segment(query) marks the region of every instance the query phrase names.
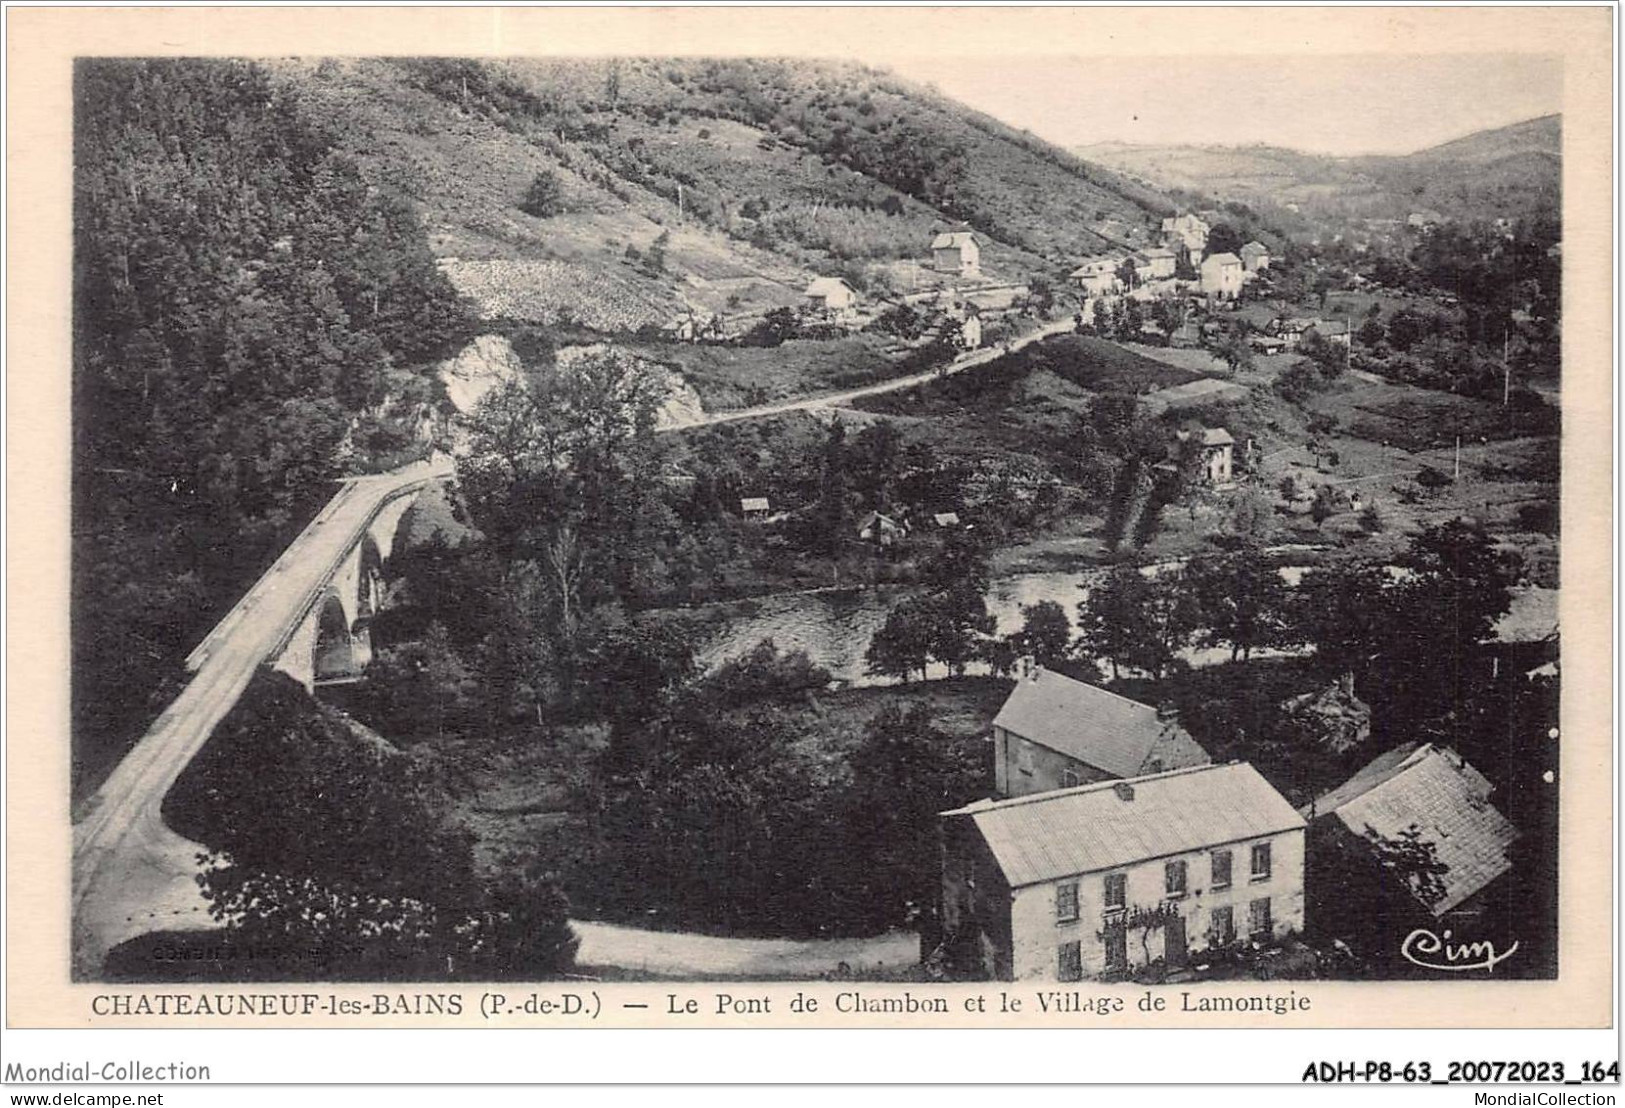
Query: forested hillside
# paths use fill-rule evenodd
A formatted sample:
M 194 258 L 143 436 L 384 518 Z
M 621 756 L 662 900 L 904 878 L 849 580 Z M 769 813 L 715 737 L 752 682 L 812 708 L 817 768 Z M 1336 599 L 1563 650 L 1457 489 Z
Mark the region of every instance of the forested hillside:
M 422 449 L 414 430 L 438 388 L 428 371 L 467 337 L 471 317 L 437 269 L 411 205 L 365 178 L 300 104 L 256 66 L 228 61 L 83 61 L 76 72 L 74 220 L 73 689 L 76 782 L 97 774 L 137 736 L 173 691 L 179 660 L 332 490 L 331 480 L 348 470 L 395 463 Z

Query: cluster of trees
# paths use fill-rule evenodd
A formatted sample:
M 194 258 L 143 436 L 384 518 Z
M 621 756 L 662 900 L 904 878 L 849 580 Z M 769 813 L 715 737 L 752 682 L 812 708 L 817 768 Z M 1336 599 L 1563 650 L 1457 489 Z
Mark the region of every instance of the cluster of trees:
M 804 735 L 805 713 L 791 710 L 792 699 L 827 677 L 795 655 L 779 655 L 767 643 L 739 666 L 729 666 L 680 697 L 666 713 L 636 728 L 618 729 L 602 763 L 595 797 L 596 849 L 581 861 L 573 887 L 602 911 L 733 933 L 822 935 L 869 934 L 909 924 L 933 903 L 936 881 L 935 813 L 981 795 L 986 776 L 978 743 L 940 733 L 925 705 L 887 707 L 872 719 L 854 746 L 832 758 L 827 735 Z
M 224 927 L 223 945 L 243 953 L 224 960 L 234 973 L 327 980 L 528 979 L 553 977 L 571 968 L 576 946 L 562 893 L 551 877 L 520 866 L 497 877 L 475 867 L 471 835 L 447 817 L 447 799 L 434 763 L 410 757 L 357 733 L 342 716 L 313 702 L 297 683 L 279 674 L 260 674 L 165 800 L 166 819 L 210 849 L 200 881 L 212 917 Z
M 1446 701 L 1460 693 L 1498 618 L 1508 610 L 1518 568 L 1478 529 L 1458 520 L 1422 532 L 1394 565 L 1374 563 L 1312 570 L 1292 589 L 1255 543 L 1240 535 L 1234 552 L 1201 556 L 1151 573 L 1120 565 L 1091 586 L 1077 608 L 1076 631 L 1061 606 L 1050 600 L 1025 608 L 1022 628 L 995 639 L 971 568 L 964 592 L 944 587 L 898 603 L 875 638 L 869 654 L 871 672 L 907 679 L 933 660 L 960 671 L 971 659 L 1005 672 L 1023 655 L 1048 666 L 1105 664 L 1116 678 L 1129 671 L 1160 679 L 1183 667 L 1182 656 L 1190 648 L 1221 646 L 1242 662 L 1261 650 L 1309 645 L 1328 668 L 1354 671 L 1380 684 L 1384 701 L 1405 703 L 1406 718 L 1436 719 L 1419 701 Z
M 865 656 L 869 673 L 900 678 L 906 683 L 917 671 L 923 679 L 931 662 L 943 663 L 951 674 L 962 674 L 968 664 L 983 657 L 995 623 L 984 599 L 989 572 L 985 554 L 967 532 L 952 532 L 948 540 L 926 560 L 922 570 L 924 590 L 897 603 L 874 636 Z
M 77 783 L 96 776 L 134 740 L 172 691 L 177 661 L 332 490 L 329 482 L 348 468 L 399 463 L 428 448 L 416 438 L 421 416 L 437 402 L 428 367 L 461 345 L 473 319 L 438 271 L 410 206 L 342 156 L 297 100 L 251 63 L 207 60 L 86 60 L 75 71 L 73 388 L 74 762 Z

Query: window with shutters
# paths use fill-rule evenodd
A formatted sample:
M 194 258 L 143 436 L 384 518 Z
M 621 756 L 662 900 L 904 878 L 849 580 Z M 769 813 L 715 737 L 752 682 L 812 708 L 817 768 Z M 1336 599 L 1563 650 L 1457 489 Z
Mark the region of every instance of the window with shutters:
M 1249 907 L 1249 930 L 1252 937 L 1265 938 L 1272 934 L 1273 928 L 1270 897 L 1265 897 L 1252 900 Z
M 1271 875 L 1272 860 L 1271 853 L 1271 844 L 1267 842 L 1253 845 L 1251 849 L 1251 880 L 1258 881 L 1268 879 Z
M 1185 896 L 1187 891 L 1187 862 L 1182 860 L 1165 863 L 1165 893 L 1168 898 L 1176 898 Z
M 1071 922 L 1078 920 L 1079 910 L 1079 885 L 1075 882 L 1070 882 L 1056 885 L 1056 914 L 1057 922 Z
M 1082 979 L 1081 943 L 1077 941 L 1062 944 L 1058 947 L 1057 964 L 1058 980 L 1064 982 L 1076 982 Z
M 1107 913 L 1122 911 L 1126 906 L 1126 874 L 1109 874 L 1104 877 L 1104 908 Z
M 1211 886 L 1215 889 L 1221 889 L 1228 888 L 1232 882 L 1232 853 L 1228 850 L 1222 850 L 1213 852 L 1211 859 Z
M 1235 941 L 1234 910 L 1229 906 L 1212 909 L 1210 915 L 1209 936 L 1211 945 L 1217 947 L 1229 946 Z

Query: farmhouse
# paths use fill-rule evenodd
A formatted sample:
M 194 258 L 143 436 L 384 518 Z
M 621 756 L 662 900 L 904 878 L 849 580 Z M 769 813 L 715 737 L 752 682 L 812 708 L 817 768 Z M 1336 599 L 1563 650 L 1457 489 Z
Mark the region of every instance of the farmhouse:
M 1232 480 L 1234 437 L 1224 428 L 1211 429 L 1203 428 L 1194 436 L 1201 454 L 1203 477 L 1208 484 L 1217 486 L 1229 484 Z
M 1387 889 L 1435 920 L 1459 911 L 1466 912 L 1493 882 L 1513 869 L 1509 851 L 1519 832 L 1489 802 L 1493 786 L 1452 749 L 1425 743 L 1409 743 L 1375 758 L 1341 786 L 1314 801 L 1302 811 L 1310 822 L 1310 874 L 1338 882 L 1349 858 L 1366 861 Z M 1385 856 L 1397 848 L 1411 855 L 1430 854 L 1438 865 L 1429 869 L 1414 864 L 1402 879 Z
M 934 267 L 937 271 L 965 277 L 974 277 L 980 275 L 980 244 L 972 232 L 945 232 L 937 235 L 931 245 Z
M 809 308 L 831 318 L 843 318 L 852 315 L 857 299 L 857 294 L 843 279 L 836 277 L 818 277 L 811 282 L 804 293 Z
M 1209 256 L 1202 261 L 1200 269 L 1200 288 L 1207 295 L 1220 299 L 1233 299 L 1240 294 L 1245 272 L 1240 258 L 1231 253 L 1226 252 Z
M 861 540 L 875 543 L 882 546 L 889 546 L 903 538 L 909 531 L 908 524 L 876 511 L 871 511 L 858 523 L 857 534 Z
M 944 944 L 951 958 L 1001 980 L 1072 980 L 1120 975 L 1159 959 L 1171 971 L 1185 966 L 1194 951 L 1224 949 L 1244 939 L 1267 944 L 1303 927 L 1303 819 L 1248 763 L 1194 767 L 999 801 L 982 801 L 942 814 L 943 867 L 940 909 Z
M 757 518 L 765 516 L 769 511 L 769 500 L 764 497 L 746 497 L 741 499 L 741 512 L 747 518 Z
M 1246 273 L 1255 273 L 1260 270 L 1268 268 L 1271 260 L 1268 248 L 1255 240 L 1249 242 L 1242 247 L 1239 252 Z
M 1211 225 L 1196 214 L 1186 213 L 1173 217 L 1163 218 L 1162 229 L 1166 245 L 1177 251 L 1181 250 L 1194 258 L 1200 258 L 1206 249 L 1207 239 L 1211 229 Z
M 1119 290 L 1122 284 L 1117 274 L 1123 260 L 1122 256 L 1101 255 L 1087 259 L 1069 275 L 1085 293 L 1091 296 L 1105 295 Z
M 1173 251 L 1164 247 L 1152 247 L 1143 251 L 1142 256 L 1150 266 L 1150 279 L 1163 279 L 1173 277 L 1175 273 L 1177 260 Z
M 1153 708 L 1040 667 L 1019 680 L 992 723 L 995 761 L 995 792 L 1001 797 L 1014 797 L 1115 778 L 1121 778 L 1210 763 L 1207 752 L 1180 726 L 1175 712 Z

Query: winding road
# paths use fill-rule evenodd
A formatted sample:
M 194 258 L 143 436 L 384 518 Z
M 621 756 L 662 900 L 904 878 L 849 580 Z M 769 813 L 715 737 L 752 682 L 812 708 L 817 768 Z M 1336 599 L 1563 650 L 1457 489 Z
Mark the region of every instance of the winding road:
M 672 431 L 772 417 L 798 411 L 813 411 L 837 408 L 868 397 L 906 390 L 974 368 L 1039 341 L 1075 329 L 1074 319 L 1067 318 L 1046 325 L 1007 344 L 966 352 L 945 365 L 927 371 L 838 392 L 777 402 L 753 407 L 708 413 L 701 418 L 664 425 L 662 431 Z

